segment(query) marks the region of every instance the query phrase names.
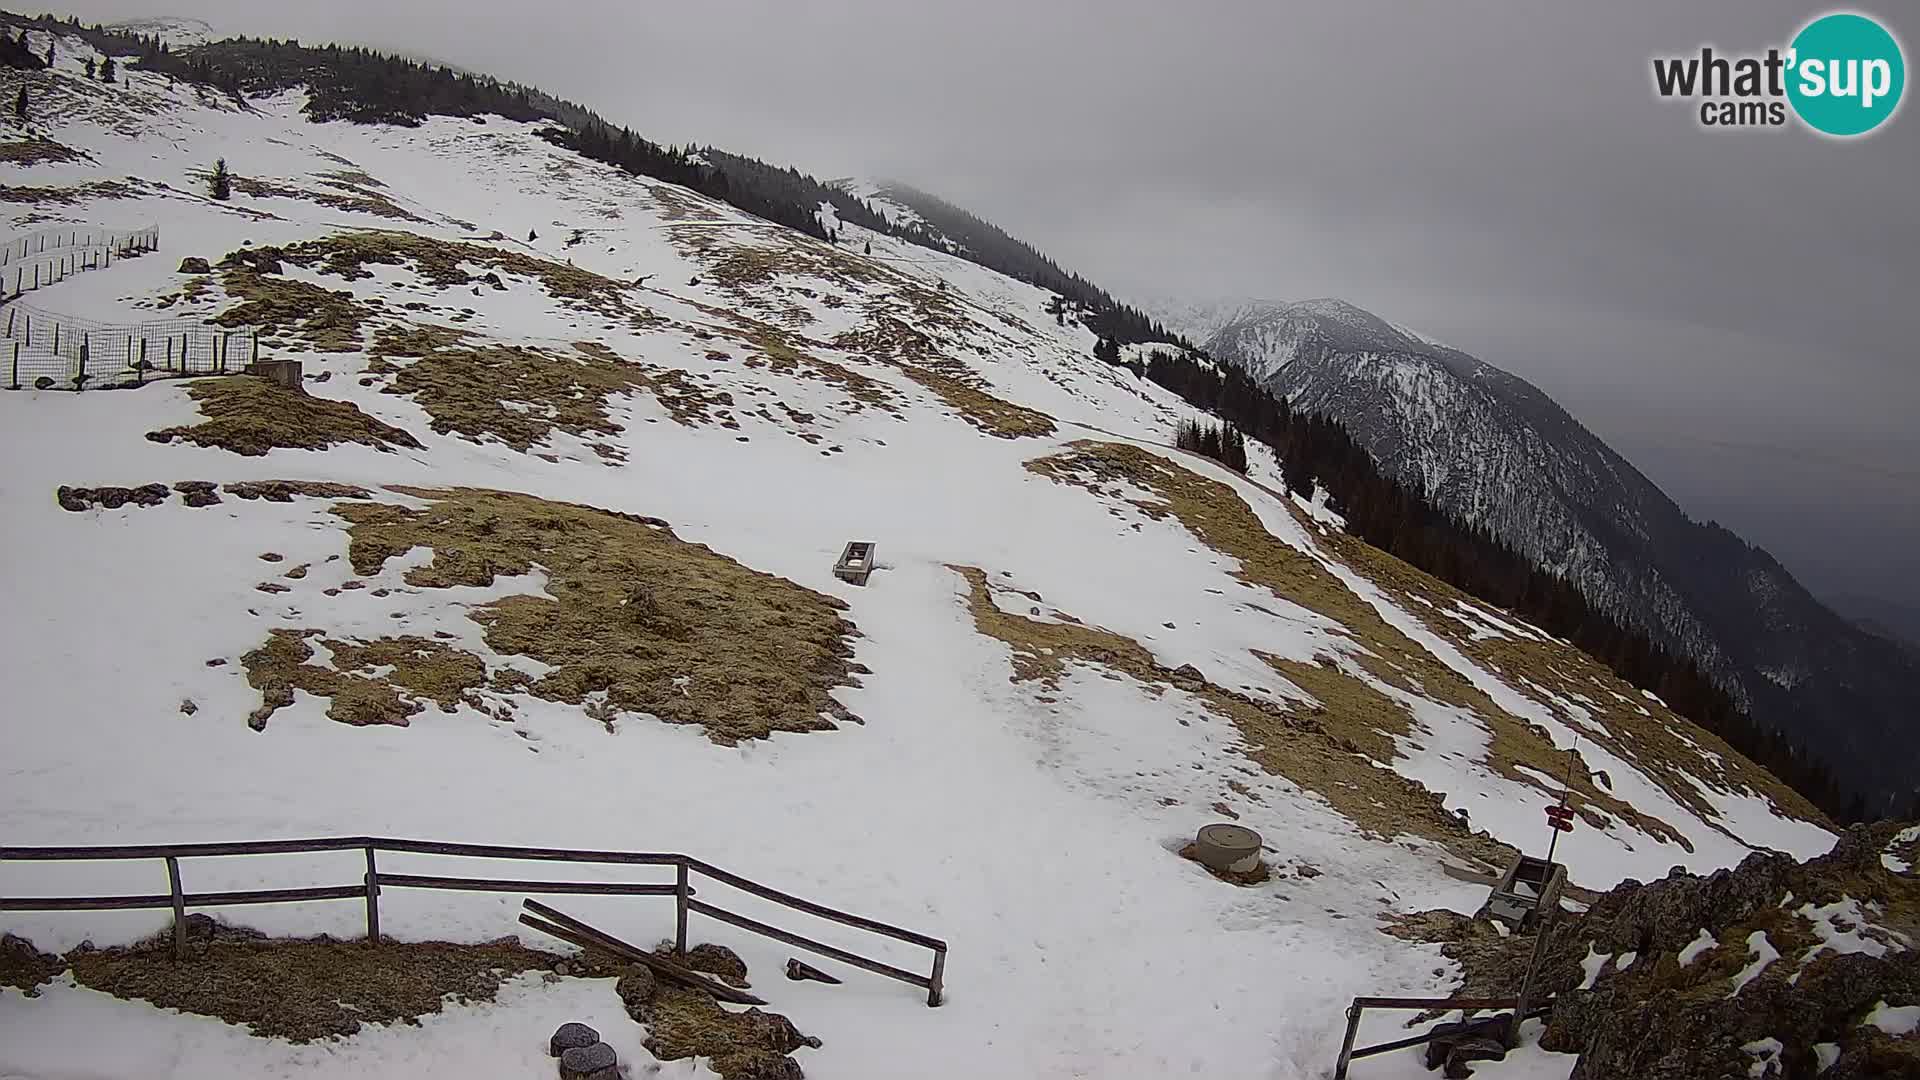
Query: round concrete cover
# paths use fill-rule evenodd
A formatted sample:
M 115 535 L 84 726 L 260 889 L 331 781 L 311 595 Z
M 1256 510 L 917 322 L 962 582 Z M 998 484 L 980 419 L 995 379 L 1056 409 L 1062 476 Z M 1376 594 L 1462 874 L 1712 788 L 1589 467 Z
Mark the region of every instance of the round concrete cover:
M 1261 838 L 1256 831 L 1237 825 L 1217 823 L 1201 827 L 1196 836 L 1199 858 L 1209 865 L 1224 869 L 1251 856 L 1257 856 L 1261 846 Z

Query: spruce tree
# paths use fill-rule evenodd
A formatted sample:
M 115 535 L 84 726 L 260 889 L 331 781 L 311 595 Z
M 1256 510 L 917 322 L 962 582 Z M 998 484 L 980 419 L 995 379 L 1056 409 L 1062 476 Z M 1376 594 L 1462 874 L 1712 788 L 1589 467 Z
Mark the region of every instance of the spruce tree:
M 55 58 L 55 45 L 52 39 L 50 38 L 45 57 L 46 64 L 50 70 L 54 66 Z
M 111 84 L 116 82 L 116 63 L 110 56 L 103 59 L 100 66 L 100 79 L 105 83 Z
M 227 201 L 231 194 L 231 176 L 224 158 L 219 158 L 216 162 L 215 168 L 209 182 L 210 193 L 212 198 L 219 201 Z
M 97 66 L 95 60 L 90 57 L 85 61 L 85 69 L 87 77 L 91 79 L 96 77 Z
M 870 240 L 868 241 L 863 244 L 863 255 L 872 255 Z
M 14 103 L 14 115 L 16 120 L 24 124 L 28 118 L 28 100 L 26 87 L 23 85 L 19 90 Z

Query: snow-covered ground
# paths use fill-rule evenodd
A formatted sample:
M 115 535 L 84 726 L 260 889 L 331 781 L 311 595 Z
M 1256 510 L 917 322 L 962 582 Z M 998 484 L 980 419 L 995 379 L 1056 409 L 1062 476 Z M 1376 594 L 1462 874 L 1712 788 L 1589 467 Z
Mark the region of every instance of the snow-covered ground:
M 1315 543 L 1332 512 L 1274 495 L 1277 468 L 1261 449 L 1253 482 L 1161 446 L 1192 410 L 1163 390 L 1092 359 L 1093 334 L 1045 313 L 1048 294 L 961 260 L 844 225 L 838 258 L 871 243 L 876 279 L 851 286 L 802 271 L 735 290 L 693 245 L 697 233 L 787 259 L 762 221 L 571 156 L 512 122 L 433 119 L 417 130 L 306 123 L 298 93 L 236 110 L 136 71 L 110 89 L 77 78 L 81 47 L 66 42 L 56 76 L 70 105 L 45 133 L 89 158 L 22 169 L 18 183 L 46 187 L 139 176 L 136 198 L 7 207 L 17 232 L 63 221 L 115 229 L 158 223 L 162 251 L 33 292 L 34 305 L 96 320 L 136 322 L 183 282 L 177 260 L 373 227 L 486 244 L 645 284 L 630 295 L 662 319 L 645 327 L 565 305 L 522 276 L 504 291 L 437 288 L 401 266 L 355 281 L 289 266 L 286 277 L 400 305 L 472 311 L 461 327 L 482 340 L 559 349 L 583 340 L 731 393 L 738 428 L 683 423 L 645 391 L 610 400 L 617 436 L 555 435 L 531 451 L 434 433 L 426 405 L 362 384 L 364 352 L 304 353 L 310 387 L 419 436 L 424 450 L 277 450 L 261 458 L 143 437 L 199 418 L 183 383 L 116 392 L 0 393 L 0 686 L 0 844 L 89 844 L 368 834 L 489 843 L 686 852 L 779 888 L 947 939 L 947 1005 L 855 971 L 837 988 L 777 978 L 789 948 L 696 918 L 694 936 L 738 948 L 771 1005 L 825 1045 L 800 1055 L 810 1077 L 1323 1076 L 1354 994 L 1445 994 L 1457 981 L 1439 950 L 1381 934 L 1381 917 L 1439 906 L 1472 911 L 1485 892 L 1446 876 L 1431 841 L 1366 834 L 1324 799 L 1254 765 L 1239 730 L 1186 694 L 1076 663 L 1056 688 L 1010 681 L 1009 647 L 976 631 L 959 565 L 1044 596 L 1047 609 L 1136 640 L 1169 668 L 1192 663 L 1216 683 L 1286 702 L 1310 699 L 1252 651 L 1301 660 L 1362 647 L 1338 623 L 1282 595 L 1250 608 L 1235 564 L 1179 523 L 1032 473 L 1025 465 L 1082 439 L 1130 440 L 1232 488 L 1281 543 L 1312 553 L 1395 627 L 1564 748 L 1576 737 L 1544 695 L 1481 667 Z M 503 594 L 544 592 L 537 572 L 480 589 L 414 589 L 401 579 L 418 550 L 349 592 L 344 524 L 319 499 L 65 512 L 52 499 L 56 486 L 282 479 L 503 489 L 665 519 L 681 537 L 848 602 L 865 684 L 835 695 L 866 723 L 726 747 L 639 714 L 604 727 L 573 706 L 515 694 L 516 722 L 429 708 L 404 727 L 346 727 L 304 691 L 260 733 L 244 722 L 260 700 L 239 660 L 275 627 L 320 627 L 336 638 L 445 632 L 454 646 L 501 665 L 469 610 Z M 58 983 L 37 1000 L 0 990 L 0 1076 L 393 1076 L 532 1068 L 556 1018 L 590 1018 L 635 1062 L 649 1059 L 606 982 L 512 983 L 496 1004 L 453 1008 L 423 1024 L 302 1048 Z M 1591 886 L 1735 863 L 1754 844 L 1812 855 L 1831 841 L 1823 830 L 1774 815 L 1762 795 L 1703 786 L 1722 813 L 1703 821 L 1632 763 L 1585 746 L 1620 794 L 1690 839 L 1691 853 L 1619 821 L 1562 840 L 1575 881 Z M 1484 765 L 1490 735 L 1473 712 L 1405 694 L 1421 738 L 1395 764 L 1503 841 L 1537 849 L 1552 785 L 1518 785 Z M 930 333 L 991 394 L 1054 417 L 1054 435 L 1010 440 L 980 431 L 907 370 L 831 344 L 892 297 L 904 312 L 929 289 L 962 313 Z M 482 940 L 514 932 L 518 896 L 389 892 L 382 927 L 400 938 Z M 797 324 L 816 354 L 882 385 L 894 408 L 860 407 L 836 381 L 740 363 L 749 353 L 715 309 Z M 1268 840 L 1273 881 L 1235 889 L 1174 854 L 1221 802 Z M 318 192 L 341 169 L 367 174 L 411 222 L 277 195 L 209 201 L 196 174 L 222 156 L 239 175 Z M 357 855 L 188 860 L 191 891 L 356 881 Z M 155 891 L 157 864 L 0 863 L 0 895 Z M 51 950 L 134 939 L 164 923 L 149 913 L 9 914 L 3 927 Z M 712 887 L 722 905 L 919 970 L 926 956 Z M 359 933 L 357 906 L 308 903 L 225 913 L 274 934 Z M 671 933 L 671 904 L 595 897 L 567 907 L 641 942 Z M 841 544 L 876 540 L 883 569 L 862 589 L 830 575 Z M 1564 1077 L 1572 1059 L 1528 1048 L 1479 1076 Z M 1491 635 L 1538 635 L 1504 614 L 1471 607 L 1444 612 Z M 1357 1079 L 1422 1075 L 1411 1052 L 1357 1064 Z M 759 399 L 815 417 L 818 446 Z M 276 595 L 255 588 L 295 563 L 313 568 Z M 1394 1019 L 1372 1017 L 1362 1039 L 1395 1037 Z M 393 871 L 456 872 L 398 858 Z M 711 1075 L 683 1061 L 658 1076 Z M 112 119 L 139 112 L 137 141 Z

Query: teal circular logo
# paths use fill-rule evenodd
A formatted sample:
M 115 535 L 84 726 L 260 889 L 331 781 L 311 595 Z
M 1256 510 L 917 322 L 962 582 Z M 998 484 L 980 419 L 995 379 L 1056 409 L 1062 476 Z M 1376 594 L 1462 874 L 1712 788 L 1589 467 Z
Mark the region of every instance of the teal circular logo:
M 1827 135 L 1846 137 L 1868 133 L 1889 118 L 1898 106 L 1904 87 L 1904 60 L 1897 40 L 1877 22 L 1859 14 L 1837 13 L 1820 17 L 1801 29 L 1792 42 L 1787 95 L 1797 115 L 1812 128 Z

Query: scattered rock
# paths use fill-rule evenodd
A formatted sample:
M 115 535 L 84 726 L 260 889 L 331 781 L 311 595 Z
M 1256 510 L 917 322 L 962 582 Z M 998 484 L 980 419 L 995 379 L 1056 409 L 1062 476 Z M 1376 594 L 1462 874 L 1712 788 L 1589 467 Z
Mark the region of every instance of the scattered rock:
M 631 1015 L 637 1015 L 658 991 L 658 982 L 652 971 L 644 966 L 635 965 L 625 969 L 616 982 L 615 991 Z
M 561 1025 L 550 1038 L 550 1056 L 559 1058 L 566 1050 L 589 1047 L 601 1041 L 599 1031 L 585 1024 L 576 1022 L 569 1022 Z
M 605 1042 L 596 1042 L 588 1046 L 567 1049 L 560 1055 L 559 1074 L 562 1080 L 619 1080 L 617 1053 Z
M 288 586 L 275 582 L 263 582 L 256 586 L 256 590 L 268 593 L 284 593 L 290 591 Z
M 328 499 L 364 499 L 370 497 L 366 489 L 353 485 L 316 481 L 271 480 L 229 483 L 223 486 L 227 494 L 246 500 L 262 499 L 273 502 L 288 503 L 298 496 Z
M 1168 675 L 1174 685 L 1184 690 L 1195 690 L 1203 688 L 1208 684 L 1204 675 L 1193 664 L 1187 664 L 1175 669 Z
M 288 579 L 301 580 L 307 575 L 309 568 L 309 564 L 300 564 L 289 569 L 283 576 Z
M 55 385 L 55 381 L 51 377 L 43 375 L 35 379 L 33 386 L 38 390 L 49 390 Z
M 480 280 L 494 289 L 498 291 L 506 291 L 507 287 L 499 276 L 497 272 L 490 271 L 482 276 Z
M 257 557 L 262 561 L 271 563 L 283 561 L 284 556 L 275 552 L 266 552 Z
M 725 946 L 711 943 L 704 943 L 689 949 L 685 960 L 686 966 L 694 970 L 719 976 L 730 983 L 746 987 L 747 966 L 737 953 Z
M 223 501 L 218 493 L 214 482 L 206 481 L 182 481 L 174 484 L 174 489 L 182 494 L 183 502 L 190 507 L 201 507 L 218 504 Z
M 190 716 L 196 714 L 198 710 L 198 706 L 191 698 L 182 700 L 178 710 L 183 714 Z
M 129 503 L 144 507 L 158 506 L 168 498 L 169 488 L 164 484 L 154 483 L 135 488 L 116 487 L 80 488 L 61 485 L 56 492 L 56 500 L 63 509 L 76 512 L 84 511 L 95 505 L 108 509 L 116 509 Z
M 364 582 L 356 579 L 351 579 L 341 583 L 340 589 L 349 591 L 363 589 L 366 587 Z
M 182 260 L 178 268 L 177 272 L 185 274 L 204 274 L 211 273 L 211 267 L 207 259 L 199 257 L 187 257 Z
M 205 662 L 205 667 L 214 668 L 223 666 L 228 663 L 226 658 L 216 657 Z
M 271 247 L 234 251 L 221 260 L 221 267 L 247 268 L 260 275 L 273 275 L 282 274 L 283 268 L 277 250 Z

